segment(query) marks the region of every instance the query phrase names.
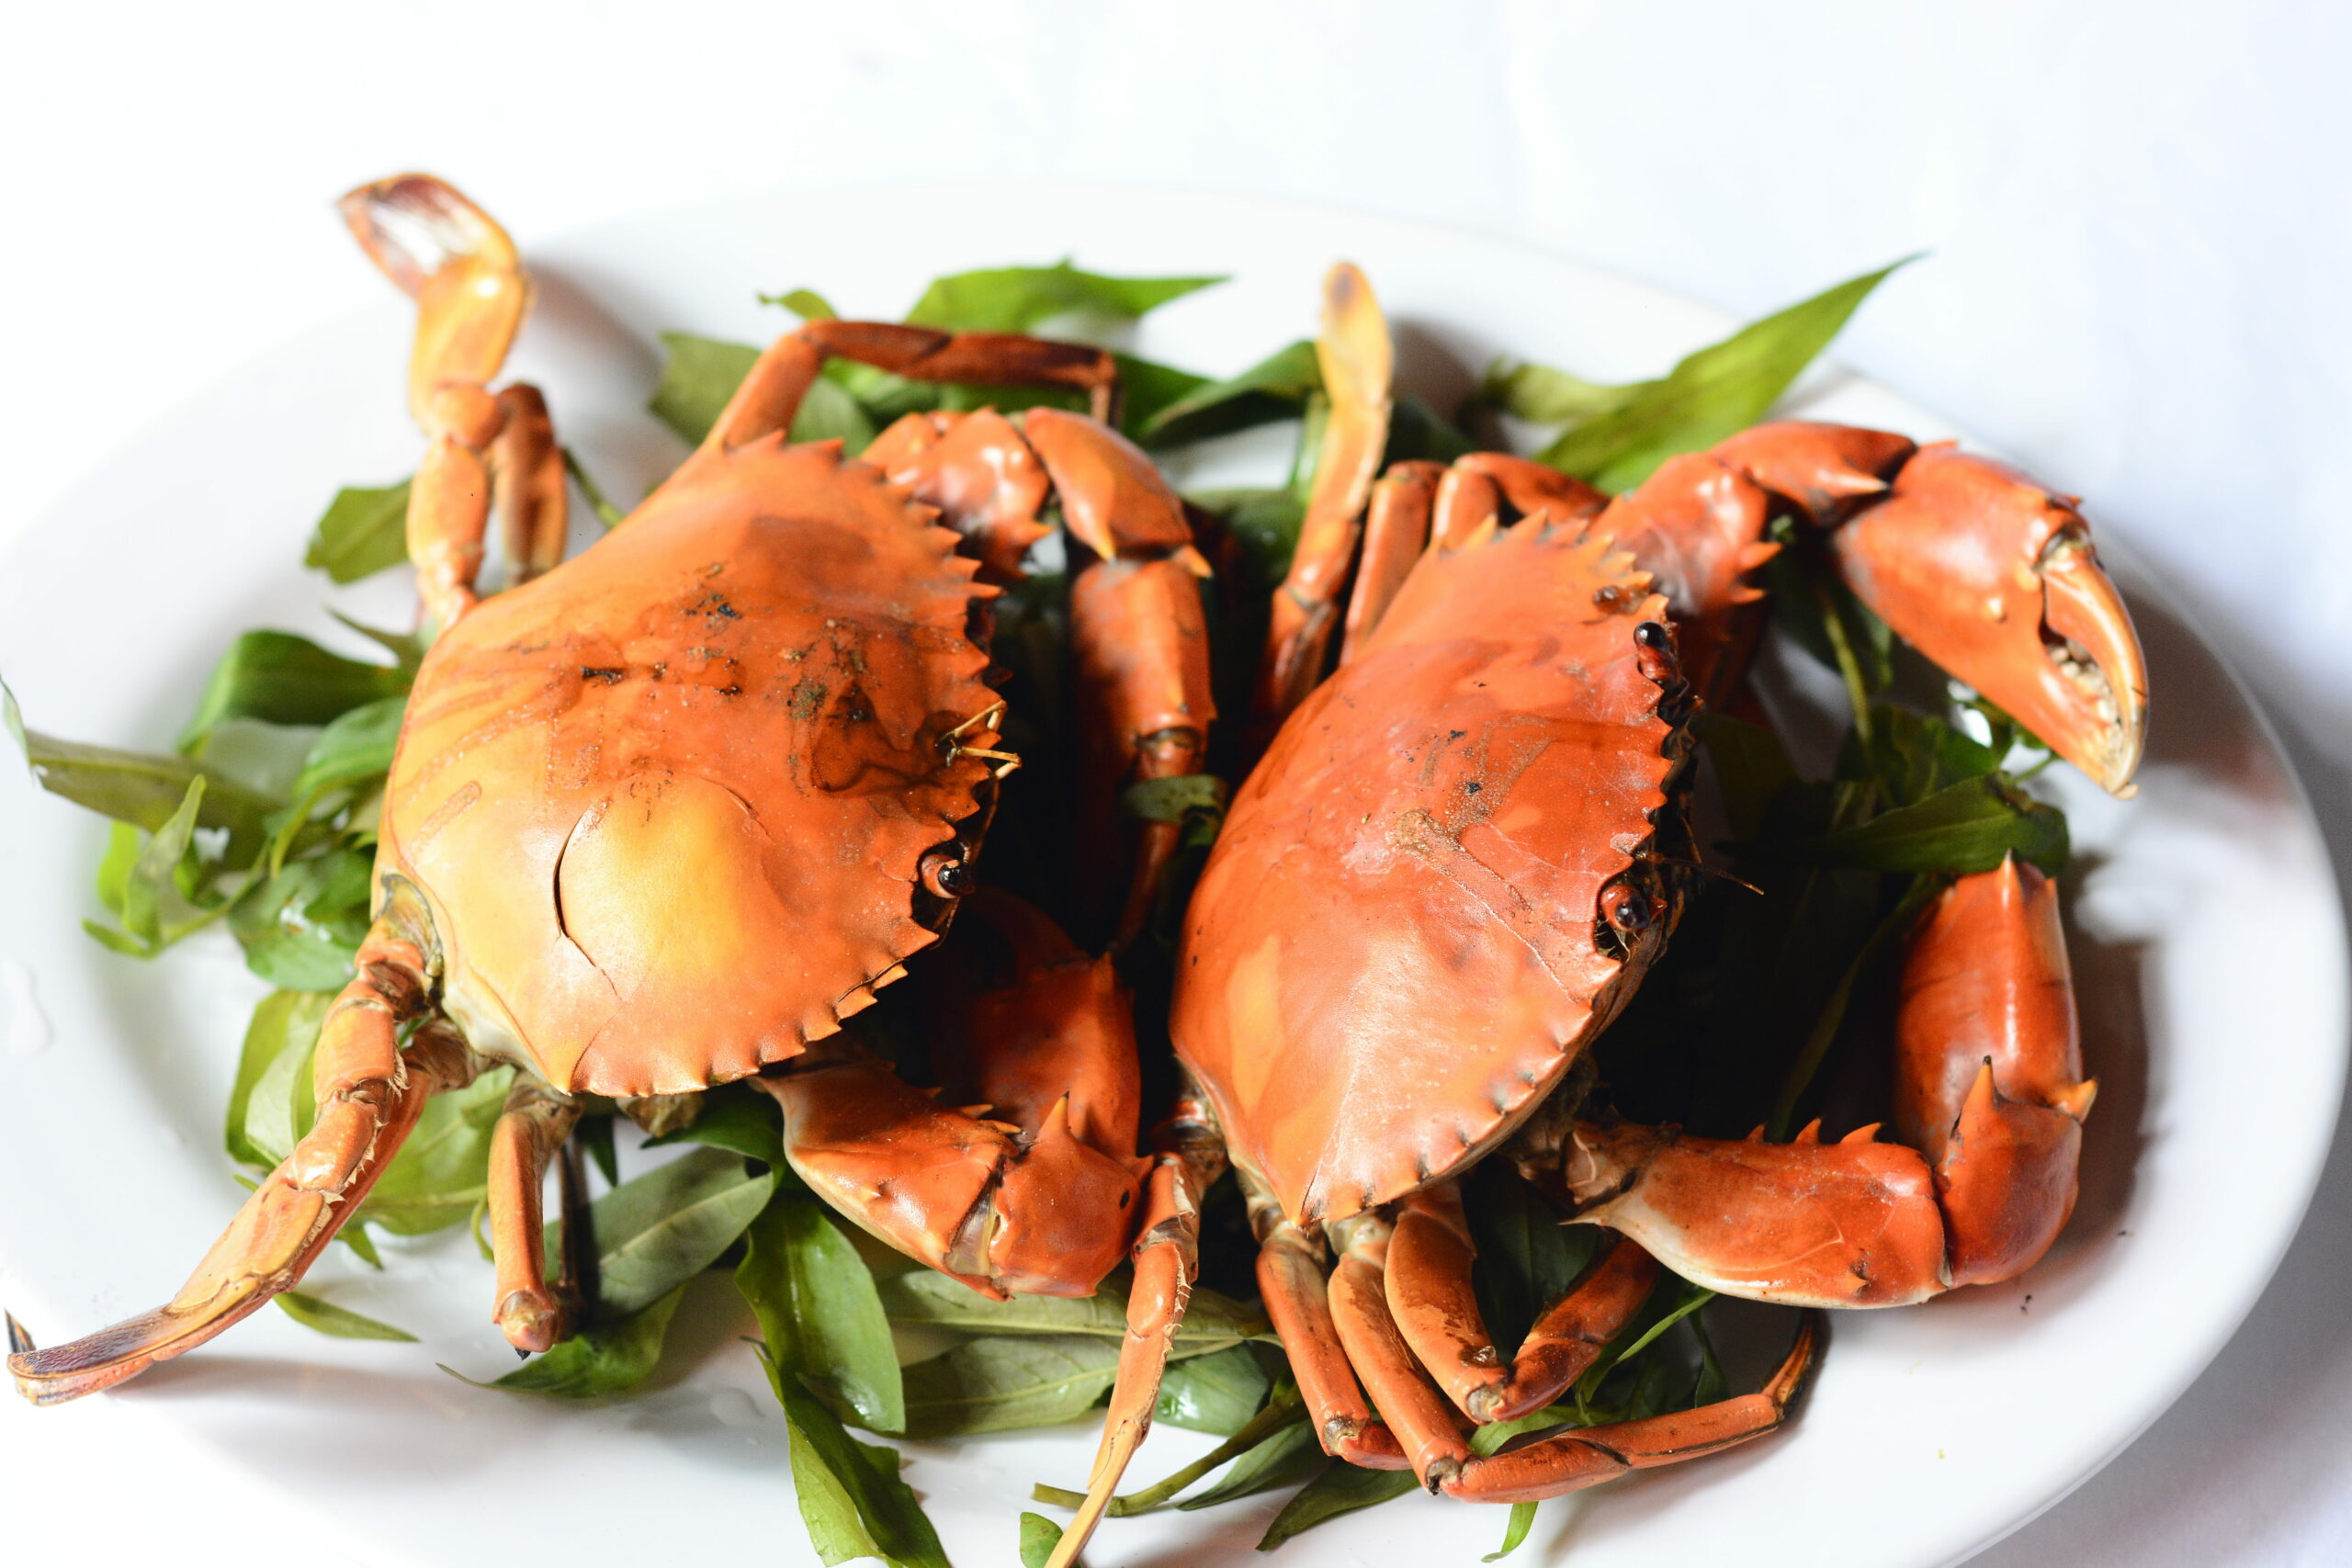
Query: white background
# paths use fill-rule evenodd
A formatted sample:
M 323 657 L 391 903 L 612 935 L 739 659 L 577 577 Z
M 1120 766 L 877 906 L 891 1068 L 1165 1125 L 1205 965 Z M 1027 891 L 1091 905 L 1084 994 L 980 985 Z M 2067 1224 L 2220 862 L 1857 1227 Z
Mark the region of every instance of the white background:
M 2351 12 L 2328 5 L 1861 4 L 1049 5 L 516 6 L 379 3 L 361 6 L 46 6 L 11 18 L 0 76 L 0 547 L 132 434 L 288 334 L 379 294 L 325 204 L 357 179 L 414 166 L 451 175 L 494 209 L 522 242 L 598 218 L 774 185 L 976 177 L 1069 177 L 1250 191 L 1417 218 L 1565 251 L 1749 316 L 1900 254 L 1928 251 L 1860 314 L 1838 355 L 2073 491 L 2098 524 L 2149 553 L 2264 698 L 2352 871 L 2352 524 L 2344 501 L 2352 400 Z M 2072 1498 L 1978 1561 L 1994 1565 L 2342 1564 L 2352 1553 L 2352 1147 L 2341 1138 L 2302 1238 L 2237 1340 L 2147 1438 Z M 0 1408 L 0 1541 L 40 1519 L 87 1521 L 79 1562 L 374 1562 L 338 1544 L 296 1545 L 304 1513 L 213 1457 L 161 1449 L 125 1414 L 97 1400 L 43 1415 Z M 1807 1521 L 1843 1561 L 1871 1562 L 1867 1533 L 1900 1524 Z M 2263 890 L 2244 889 L 2244 940 L 2262 941 Z M 2064 1389 L 2018 1389 L 2020 1419 Z M 3 1193 L 0 1202 L 71 1201 L 71 1194 Z M 909 211 L 903 243 L 923 245 L 922 213 Z M 2199 1289 L 2194 1256 L 2179 1259 L 2178 1289 Z

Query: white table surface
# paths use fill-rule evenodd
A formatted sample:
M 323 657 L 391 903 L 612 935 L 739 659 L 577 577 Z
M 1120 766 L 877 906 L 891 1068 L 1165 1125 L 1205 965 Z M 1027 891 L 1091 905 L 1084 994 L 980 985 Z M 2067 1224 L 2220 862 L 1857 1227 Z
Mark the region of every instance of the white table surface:
M 0 549 L 126 439 L 259 349 L 380 291 L 325 206 L 346 185 L 404 166 L 446 173 L 490 204 L 523 242 L 594 219 L 748 188 L 881 178 L 1069 177 L 1252 191 L 1426 220 L 1555 248 L 1750 315 L 1908 251 L 1931 253 L 1866 307 L 1837 353 L 2085 497 L 2090 515 L 2153 557 L 2266 701 L 2332 830 L 2340 877 L 2352 863 L 2352 520 L 2342 502 L 2352 416 L 2351 12 L 2324 4 L 1497 4 L 829 5 L 375 3 L 363 6 L 47 6 L 11 17 L 0 106 Z M 2063 1504 L 1977 1561 L 2000 1567 L 2344 1564 L 2352 1556 L 2352 1139 L 2342 1136 L 2300 1242 L 2236 1341 L 2139 1444 Z M 360 1543 L 294 1544 L 313 1518 L 220 1459 L 164 1441 L 131 1413 L 98 1399 L 45 1414 L 0 1404 L 0 1557 L 11 1562 L 390 1562 Z M 1868 1536 L 1900 1524 L 1812 1522 L 1844 1562 L 1869 1562 Z M 2261 890 L 2247 888 L 2245 940 L 2261 941 Z M 2062 1390 L 2019 1389 L 2019 1418 Z

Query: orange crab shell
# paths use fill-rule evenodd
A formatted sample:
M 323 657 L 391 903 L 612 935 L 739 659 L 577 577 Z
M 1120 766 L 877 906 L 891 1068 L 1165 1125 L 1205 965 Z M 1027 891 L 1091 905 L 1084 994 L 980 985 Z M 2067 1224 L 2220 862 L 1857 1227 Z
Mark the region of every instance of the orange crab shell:
M 435 643 L 420 670 L 386 793 L 379 882 L 405 877 L 422 894 L 438 945 L 447 1010 L 478 1051 L 529 1065 L 560 1088 L 611 1095 L 683 1092 L 748 1075 L 833 1031 L 935 934 L 913 919 L 920 858 L 975 812 L 987 762 L 957 753 L 946 735 L 995 705 L 968 628 L 976 601 L 992 595 L 934 513 L 830 443 L 790 447 L 775 437 L 697 454 L 614 534 L 542 578 L 481 604 Z
M 1635 627 L 1666 619 L 1666 602 L 1607 536 L 1532 520 L 1488 542 L 1422 557 L 1370 641 L 1307 699 L 1240 791 L 1190 907 L 1172 1030 L 1178 1051 L 1213 1100 L 1236 1160 L 1260 1177 L 1295 1221 L 1335 1220 L 1401 1196 L 1486 1151 L 1541 1100 L 1621 1002 L 1670 921 L 1658 919 L 1615 958 L 1599 945 L 1594 923 L 1603 885 L 1626 872 L 1650 839 L 1679 746 L 1678 728 L 1657 714 L 1671 656 L 1643 648 Z

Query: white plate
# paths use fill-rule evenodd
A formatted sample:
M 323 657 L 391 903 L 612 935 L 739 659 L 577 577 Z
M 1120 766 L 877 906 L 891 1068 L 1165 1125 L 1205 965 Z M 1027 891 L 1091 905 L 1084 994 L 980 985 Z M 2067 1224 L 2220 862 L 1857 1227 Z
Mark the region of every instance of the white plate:
M 2345 1070 L 2346 969 L 2336 896 L 2316 828 L 2278 749 L 2236 684 L 2109 531 L 2101 536 L 2133 603 L 2151 663 L 2155 718 L 2139 800 L 2123 806 L 2054 771 L 2082 857 L 2069 899 L 2088 1063 L 2101 1079 L 2078 1213 L 2057 1250 L 2026 1279 L 1899 1312 L 1845 1314 L 1801 1416 L 1776 1439 L 1547 1506 L 1522 1562 L 1808 1564 L 1822 1553 L 1922 1567 L 1958 1560 L 2047 1507 L 2128 1443 L 2189 1383 L 2249 1309 L 2297 1226 L 2331 1134 Z M 1317 276 L 1335 255 L 1363 264 L 1397 323 L 1406 383 L 1446 396 L 1502 351 L 1608 378 L 1651 374 L 1730 324 L 1713 313 L 1554 257 L 1389 221 L 1202 194 L 1034 186 L 885 189 L 729 201 L 527 246 L 543 291 L 511 368 L 547 388 L 560 431 L 617 497 L 639 493 L 680 452 L 643 410 L 664 327 L 759 342 L 789 324 L 753 293 L 811 285 L 850 313 L 895 314 L 935 272 L 1068 254 L 1105 271 L 1235 273 L 1235 282 L 1165 309 L 1136 334 L 1141 353 L 1224 373 L 1309 330 Z M 486 1377 L 513 1363 L 487 1320 L 489 1270 L 456 1234 L 371 1277 L 338 1251 L 312 1277 L 334 1298 L 418 1331 L 420 1347 L 330 1341 L 268 1313 L 109 1397 L 227 1453 L 429 1562 L 503 1567 L 587 1544 L 596 1562 L 662 1561 L 682 1514 L 716 1559 L 733 1541 L 771 1561 L 808 1561 L 787 1492 L 783 1434 L 723 1290 L 692 1300 L 673 1336 L 690 1369 L 630 1399 L 590 1407 L 480 1393 L 445 1377 L 435 1360 Z M 85 739 L 151 748 L 167 739 L 220 648 L 239 628 L 269 623 L 351 645 L 323 614 L 324 582 L 298 567 L 306 528 L 334 488 L 403 475 L 419 451 L 401 396 L 410 314 L 388 288 L 380 307 L 298 342 L 127 451 L 50 516 L 0 573 L 0 660 L 35 726 Z M 107 954 L 77 931 L 103 828 L 0 766 L 0 1296 L 46 1342 L 164 1300 L 242 1198 L 217 1143 L 217 1122 L 254 983 L 223 937 L 145 965 Z M 1007 1562 L 1030 1483 L 1082 1478 L 1094 1434 L 1078 1429 L 957 1444 L 910 1445 L 910 1477 L 959 1562 Z M 1297 1562 L 1472 1562 L 1498 1538 L 1502 1513 L 1415 1497 L 1320 1529 L 1283 1550 Z M 1089 1554 L 1096 1564 L 1242 1560 L 1275 1507 L 1271 1500 L 1111 1524 Z M 1812 378 L 1806 412 L 1934 436 L 1951 433 L 1885 391 L 1829 372 Z M 1163 1430 L 1134 1472 L 1148 1479 L 1206 1448 L 1208 1438 Z M 379 624 L 406 613 L 397 584 L 333 596 Z

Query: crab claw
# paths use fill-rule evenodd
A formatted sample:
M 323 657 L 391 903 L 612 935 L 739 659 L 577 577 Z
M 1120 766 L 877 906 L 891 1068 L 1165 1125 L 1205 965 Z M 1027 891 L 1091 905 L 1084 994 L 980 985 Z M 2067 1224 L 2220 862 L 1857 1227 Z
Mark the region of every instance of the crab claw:
M 1847 579 L 1866 604 L 1924 655 L 2008 712 L 2043 742 L 2114 794 L 2127 795 L 2143 750 L 2147 673 L 2136 634 L 2120 595 L 2101 569 L 2075 503 L 2003 465 L 1939 444 L 1922 448 L 1900 469 L 1886 498 L 1830 535 Z
M 529 304 L 530 285 L 510 237 L 491 217 L 454 187 L 433 176 L 411 173 L 376 181 L 346 192 L 337 205 L 355 237 L 379 270 L 418 303 L 419 315 L 410 369 L 410 408 L 423 423 L 435 390 L 448 382 L 483 386 L 496 375 Z

